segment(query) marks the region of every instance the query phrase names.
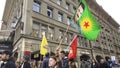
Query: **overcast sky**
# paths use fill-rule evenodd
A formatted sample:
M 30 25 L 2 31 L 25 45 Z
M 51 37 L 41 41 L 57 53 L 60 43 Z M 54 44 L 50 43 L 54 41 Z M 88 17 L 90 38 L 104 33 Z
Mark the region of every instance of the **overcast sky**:
M 102 6 L 103 8 L 104 10 L 105 8 L 106 13 L 107 11 L 109 15 L 118 23 L 119 23 L 120 26 L 120 7 L 119 9 L 120 4 L 120 0 L 96 0 L 98 4 Z
M 120 24 L 120 7 L 119 9 L 120 4 L 120 0 L 96 0 L 100 6 L 101 5 L 103 8 L 104 10 L 105 8 L 106 13 L 107 11 L 109 15 L 112 16 L 113 19 L 117 21 L 116 22 Z M 5 5 L 5 1 L 7 0 L 1 0 L 0 3 L 0 23 L 1 25 L 3 13 Z

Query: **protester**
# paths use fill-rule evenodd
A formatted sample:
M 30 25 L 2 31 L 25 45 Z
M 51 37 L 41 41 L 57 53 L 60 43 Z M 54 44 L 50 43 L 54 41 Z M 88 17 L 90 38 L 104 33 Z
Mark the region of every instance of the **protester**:
M 63 67 L 59 66 L 59 63 L 58 65 L 57 60 L 55 56 L 51 56 L 53 57 L 50 57 L 49 62 L 49 67 L 52 68 L 61 68 Z
M 42 64 L 42 60 L 41 59 L 38 63 L 38 68 L 41 68 Z
M 74 60 L 75 59 L 70 59 L 69 62 L 69 67 L 72 68 L 77 68 L 76 64 Z
M 111 58 L 106 56 L 105 58 L 107 66 L 109 67 L 107 68 L 112 68 L 112 63 Z
M 94 68 L 100 68 L 100 62 L 102 57 L 100 55 L 96 55 L 96 61 L 97 59 L 96 67 Z
M 21 68 L 31 68 L 31 66 L 29 62 L 28 63 L 29 59 L 29 56 L 25 55 L 24 57 L 23 55 L 22 63 L 20 67 Z
M 57 60 L 57 66 L 60 68 L 62 68 L 62 64 L 61 59 L 59 53 L 59 48 L 55 50 L 55 56 Z
M 2 56 L 0 54 L 0 66 L 1 68 L 1 64 L 3 63 L 2 59 Z
M 51 51 L 52 52 L 48 52 L 50 53 L 49 56 L 52 57 L 50 56 L 55 56 L 55 53 Z
M 102 57 L 98 55 L 96 57 L 97 63 L 96 68 L 109 68 L 103 57 Z
M 107 64 L 105 62 L 104 58 L 101 58 L 100 61 L 100 68 L 109 68 Z
M 112 63 L 111 58 L 106 56 L 105 59 L 106 59 L 106 63 L 108 67 L 108 68 L 112 68 Z
M 120 67 L 120 60 L 119 58 L 117 63 L 118 67 Z
M 61 51 L 60 53 L 62 54 L 60 54 L 62 59 L 62 67 L 65 68 L 69 68 L 69 61 L 67 56 L 66 55 L 65 51 Z
M 59 49 L 56 49 L 55 52 L 55 56 L 58 57 L 59 57 Z
M 34 60 L 32 64 L 32 68 L 39 68 L 38 65 L 39 67 L 38 62 L 39 61 Z
M 13 61 L 12 62 L 10 58 L 11 56 L 13 54 L 8 51 L 4 51 L 2 54 L 2 59 L 3 63 L 2 63 L 0 68 L 16 68 L 15 63 Z
M 37 60 L 35 63 L 35 68 L 39 68 L 39 62 Z
M 96 68 L 97 62 L 94 58 L 92 61 L 91 68 Z
M 49 62 L 49 54 L 48 52 L 45 56 L 45 57 L 42 63 L 41 68 L 49 68 L 48 64 Z
M 81 63 L 80 68 L 91 68 L 91 64 L 88 60 L 91 58 L 86 54 L 84 54 L 80 56 Z
M 20 68 L 20 62 L 18 61 L 15 62 L 16 68 Z

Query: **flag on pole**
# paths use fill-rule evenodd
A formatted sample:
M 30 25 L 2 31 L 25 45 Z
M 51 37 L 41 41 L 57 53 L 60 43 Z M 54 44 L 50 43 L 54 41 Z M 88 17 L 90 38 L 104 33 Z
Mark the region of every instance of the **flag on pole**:
M 78 37 L 76 35 L 70 44 L 70 51 L 68 55 L 68 59 L 72 59 L 76 58 L 77 50 Z
M 48 43 L 45 35 L 44 33 L 42 40 L 40 47 L 40 53 L 41 55 L 45 55 L 48 51 L 47 44 L 48 46 Z
M 72 22 L 73 25 L 76 24 L 78 25 L 78 28 L 76 25 L 75 28 L 78 29 L 79 26 L 80 28 L 81 31 L 79 31 L 83 36 L 84 37 L 90 40 L 95 40 L 96 39 L 98 35 L 101 30 L 101 28 L 98 23 L 93 16 L 89 9 L 87 4 L 85 0 L 81 0 L 76 11 L 76 13 L 75 13 L 73 18 L 74 22 L 73 24 Z

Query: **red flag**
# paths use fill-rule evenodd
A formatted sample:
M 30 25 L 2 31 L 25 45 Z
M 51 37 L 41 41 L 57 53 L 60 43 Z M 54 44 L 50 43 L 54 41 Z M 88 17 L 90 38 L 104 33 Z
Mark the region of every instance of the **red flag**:
M 77 44 L 78 38 L 79 37 L 75 36 L 70 45 L 70 51 L 68 55 L 68 59 L 72 59 L 76 58 L 77 48 Z

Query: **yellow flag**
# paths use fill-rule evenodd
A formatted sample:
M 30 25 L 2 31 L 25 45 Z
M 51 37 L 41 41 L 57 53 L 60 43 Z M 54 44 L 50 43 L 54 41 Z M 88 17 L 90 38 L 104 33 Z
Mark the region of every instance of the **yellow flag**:
M 48 43 L 46 38 L 45 35 L 43 35 L 42 42 L 40 46 L 40 53 L 41 55 L 45 55 L 47 52 L 48 48 L 47 47 Z

